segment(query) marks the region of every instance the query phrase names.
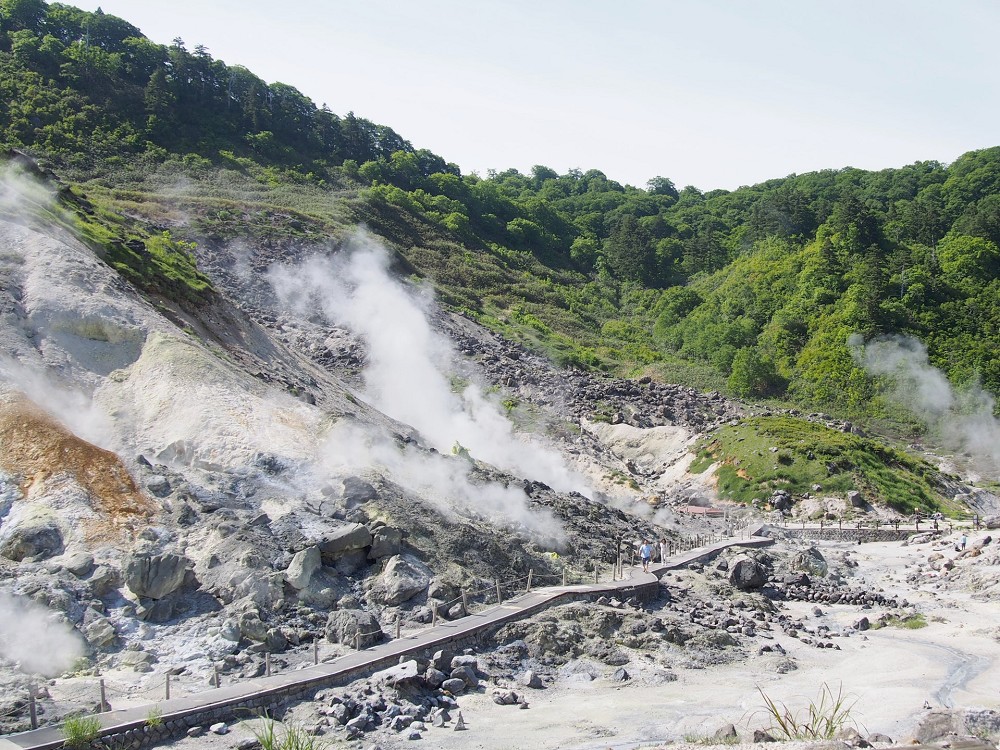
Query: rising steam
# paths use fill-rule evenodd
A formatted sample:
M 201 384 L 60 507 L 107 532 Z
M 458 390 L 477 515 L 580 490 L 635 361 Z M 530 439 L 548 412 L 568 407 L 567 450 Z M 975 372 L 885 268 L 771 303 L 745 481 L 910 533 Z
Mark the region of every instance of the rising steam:
M 949 448 L 967 453 L 981 470 L 995 473 L 1000 472 L 1000 421 L 994 416 L 995 398 L 975 384 L 961 391 L 954 390 L 943 372 L 930 364 L 926 348 L 918 339 L 903 336 L 881 337 L 864 344 L 859 336 L 853 336 L 849 342 L 855 357 L 871 374 L 889 377 L 893 384 L 892 397 L 928 423 L 930 427 Z
M 371 468 L 383 471 L 395 481 L 423 498 L 445 516 L 459 510 L 465 517 L 478 516 L 501 526 L 512 523 L 529 531 L 545 543 L 557 547 L 564 536 L 560 523 L 545 509 L 529 510 L 527 496 L 521 488 L 492 482 L 477 482 L 472 479 L 469 463 L 464 460 L 428 452 L 412 445 L 402 446 L 355 425 L 342 423 L 335 426 L 320 449 L 322 465 L 326 470 L 341 474 L 350 474 Z
M 497 405 L 473 383 L 456 392 L 452 387 L 455 355 L 448 340 L 432 328 L 428 315 L 431 300 L 425 290 L 414 290 L 393 279 L 388 272 L 389 258 L 384 248 L 365 237 L 358 238 L 347 253 L 332 258 L 315 256 L 295 266 L 275 266 L 268 275 L 281 303 L 304 315 L 319 310 L 329 322 L 347 327 L 364 340 L 367 350 L 367 365 L 364 374 L 366 400 L 386 414 L 417 429 L 440 453 L 450 453 L 459 444 L 474 457 L 523 477 L 541 481 L 560 491 L 590 492 L 583 478 L 571 471 L 555 451 L 516 433 Z M 463 494 L 469 488 L 455 489 L 453 485 L 446 495 Z
M 84 653 L 84 643 L 82 637 L 53 612 L 28 600 L 0 591 L 0 654 L 3 658 L 18 662 L 22 672 L 52 677 L 67 671 Z

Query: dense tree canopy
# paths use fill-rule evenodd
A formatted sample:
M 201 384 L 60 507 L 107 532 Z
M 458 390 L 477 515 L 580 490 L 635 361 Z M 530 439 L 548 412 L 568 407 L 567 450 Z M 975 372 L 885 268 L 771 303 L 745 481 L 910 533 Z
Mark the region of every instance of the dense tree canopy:
M 269 185 L 286 180 L 348 191 L 381 217 L 404 217 L 424 232 L 465 249 L 462 264 L 439 268 L 425 255 L 425 270 L 472 312 L 515 325 L 567 362 L 618 369 L 643 366 L 718 384 L 742 396 L 784 396 L 813 404 L 879 409 L 875 385 L 849 354 L 849 335 L 910 334 L 926 342 L 931 357 L 956 382 L 979 382 L 1000 393 L 1000 147 L 967 153 L 950 165 L 929 161 L 873 173 L 851 168 L 794 175 L 731 191 L 677 188 L 669 178 L 656 175 L 643 189 L 619 184 L 597 169 L 558 171 L 536 164 L 526 176 L 515 170 L 467 175 L 431 151 L 416 148 L 390 128 L 348 113 L 340 116 L 285 83 L 267 83 L 245 68 L 215 60 L 204 46 L 154 44 L 123 19 L 40 0 L 0 0 L 0 144 L 35 152 L 82 181 L 111 170 L 128 180 L 128 164 L 176 159 L 189 167 L 238 168 Z

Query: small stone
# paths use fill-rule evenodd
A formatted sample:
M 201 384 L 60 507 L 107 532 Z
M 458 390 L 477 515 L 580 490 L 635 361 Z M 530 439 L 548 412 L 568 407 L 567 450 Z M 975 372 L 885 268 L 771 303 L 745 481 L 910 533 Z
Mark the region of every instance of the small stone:
M 538 674 L 531 670 L 527 670 L 521 678 L 521 683 L 525 686 L 532 689 L 541 689 L 543 685 L 542 681 Z
M 720 728 L 714 733 L 713 738 L 720 741 L 720 744 L 735 742 L 738 738 L 737 730 L 733 724 L 729 724 Z
M 219 735 L 223 735 L 227 734 L 229 730 L 227 724 L 223 722 L 219 722 L 210 726 L 209 731 L 215 734 Z
M 188 729 L 186 733 L 188 737 L 198 737 L 202 735 L 204 731 L 203 727 L 199 726 L 193 726 Z

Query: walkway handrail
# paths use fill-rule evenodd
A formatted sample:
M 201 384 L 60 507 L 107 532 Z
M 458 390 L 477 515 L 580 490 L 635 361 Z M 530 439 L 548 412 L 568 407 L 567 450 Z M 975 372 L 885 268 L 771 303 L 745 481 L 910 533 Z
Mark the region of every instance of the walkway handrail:
M 775 543 L 771 538 L 752 536 L 747 539 L 731 539 L 674 555 L 666 562 L 653 564 L 649 573 L 643 573 L 638 565 L 624 570 L 629 576 L 614 581 L 548 587 L 527 591 L 480 612 L 425 628 L 378 645 L 343 655 L 330 662 L 322 661 L 304 669 L 257 678 L 251 682 L 230 684 L 192 695 L 156 702 L 157 723 L 176 732 L 203 722 L 199 717 L 233 711 L 242 706 L 251 709 L 265 705 L 276 696 L 297 695 L 344 679 L 357 677 L 397 663 L 400 657 L 437 649 L 449 643 L 469 639 L 486 630 L 530 615 L 567 598 L 618 592 L 640 593 L 658 588 L 660 575 L 733 546 L 764 546 Z M 65 738 L 59 726 L 45 727 L 0 738 L 0 750 L 57 750 L 65 745 Z M 138 730 L 142 739 L 150 714 L 147 706 L 95 714 L 101 725 L 100 736 L 113 736 Z M 366 634 L 385 633 L 381 628 Z

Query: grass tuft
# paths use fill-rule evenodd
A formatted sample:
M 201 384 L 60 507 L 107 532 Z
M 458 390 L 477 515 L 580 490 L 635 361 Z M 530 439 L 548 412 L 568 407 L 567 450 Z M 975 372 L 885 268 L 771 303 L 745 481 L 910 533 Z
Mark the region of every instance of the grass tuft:
M 328 747 L 329 743 L 307 732 L 300 724 L 281 724 L 282 730 L 278 731 L 278 722 L 270 718 L 263 718 L 260 726 L 253 731 L 255 737 L 261 746 L 262 750 L 324 750 Z
M 770 730 L 782 740 L 810 740 L 833 739 L 841 729 L 850 726 L 855 728 L 855 723 L 851 717 L 851 712 L 856 702 L 844 696 L 841 686 L 835 696 L 827 684 L 823 683 L 817 699 L 798 711 L 793 711 L 786 704 L 773 700 L 758 685 L 757 689 L 764 702 L 763 710 L 771 719 Z
M 70 717 L 64 721 L 62 729 L 65 740 L 63 746 L 77 750 L 88 747 L 100 734 L 102 727 L 100 720 L 96 715 Z

